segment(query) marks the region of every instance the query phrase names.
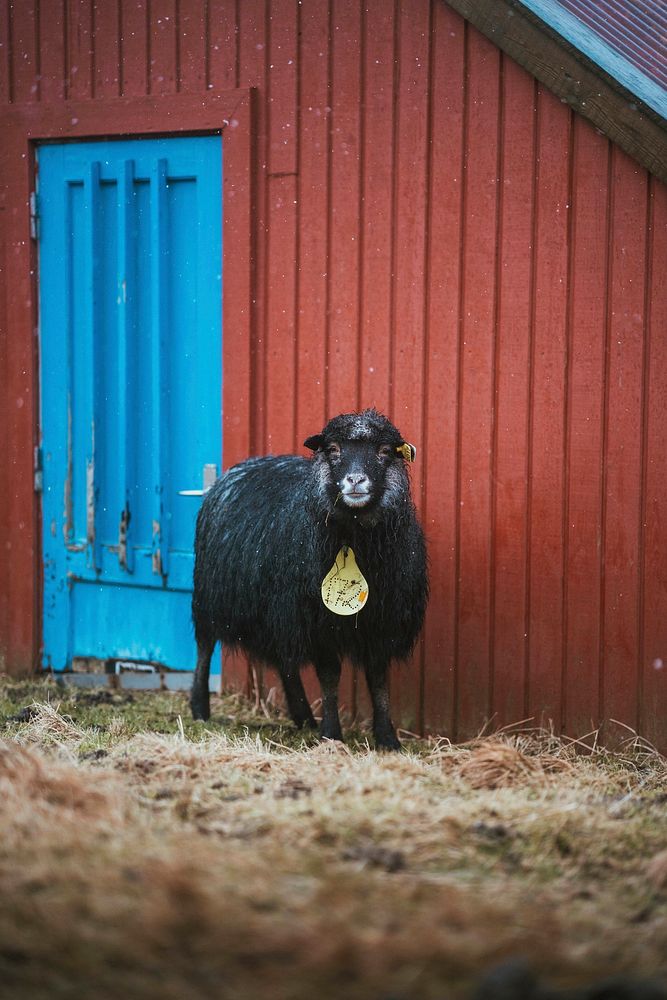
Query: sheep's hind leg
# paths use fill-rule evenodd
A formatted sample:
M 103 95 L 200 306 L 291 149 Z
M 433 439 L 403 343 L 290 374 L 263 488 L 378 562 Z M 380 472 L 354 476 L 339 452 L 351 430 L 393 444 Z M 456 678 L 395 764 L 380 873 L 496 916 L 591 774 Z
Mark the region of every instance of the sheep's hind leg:
M 298 667 L 280 669 L 280 675 L 287 703 L 290 716 L 295 726 L 300 729 L 305 727 L 315 729 L 317 726 L 307 699 Z
M 387 683 L 387 674 L 388 664 L 366 666 L 365 672 L 368 688 L 371 696 L 373 707 L 373 732 L 377 749 L 390 750 L 400 750 L 401 746 L 389 714 L 389 697 Z
M 197 638 L 198 657 L 191 690 L 190 702 L 193 719 L 205 721 L 210 718 L 210 705 L 209 682 L 210 662 L 215 645 L 215 641 L 208 638 L 202 639 Z
M 314 663 L 322 693 L 322 721 L 320 727 L 320 737 L 328 739 L 343 740 L 338 711 L 338 689 L 341 671 L 340 661 L 336 656 L 326 654 L 317 657 Z

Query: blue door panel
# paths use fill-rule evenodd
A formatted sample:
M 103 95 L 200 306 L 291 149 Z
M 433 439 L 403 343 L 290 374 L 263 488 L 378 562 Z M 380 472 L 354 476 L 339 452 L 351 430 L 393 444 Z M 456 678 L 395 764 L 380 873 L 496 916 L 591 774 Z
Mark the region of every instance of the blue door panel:
M 192 545 L 198 502 L 178 491 L 201 486 L 203 466 L 221 463 L 221 239 L 222 145 L 220 136 L 59 144 L 38 149 L 40 233 L 40 325 L 44 475 L 44 664 L 60 670 L 76 656 L 118 657 L 157 660 L 176 668 L 191 668 L 195 655 L 188 614 L 193 566 Z
M 184 643 L 194 648 L 190 615 L 190 592 L 165 589 L 152 591 L 149 598 L 138 599 L 137 591 L 131 587 L 110 587 L 92 583 L 78 583 L 71 589 L 71 616 L 76 625 L 77 655 L 105 659 L 111 656 L 127 660 L 143 660 L 181 667 L 179 663 L 173 661 L 174 652 Z M 99 621 L 113 621 L 113 640 L 110 648 L 108 630 L 99 628 Z M 190 666 L 192 661 L 187 661 L 183 666 Z

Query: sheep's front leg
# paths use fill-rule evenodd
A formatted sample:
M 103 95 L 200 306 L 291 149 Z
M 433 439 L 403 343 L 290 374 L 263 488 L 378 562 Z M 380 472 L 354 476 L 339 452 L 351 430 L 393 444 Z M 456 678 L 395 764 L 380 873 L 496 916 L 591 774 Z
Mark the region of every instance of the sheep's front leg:
M 389 714 L 389 697 L 387 683 L 388 663 L 366 665 L 365 672 L 367 683 L 373 706 L 373 732 L 377 749 L 392 750 L 400 750 L 401 746 Z
M 299 667 L 290 667 L 280 668 L 280 675 L 291 719 L 298 729 L 305 727 L 315 729 L 317 726 L 304 690 Z
M 332 654 L 319 654 L 314 662 L 315 667 L 322 693 L 322 721 L 320 727 L 320 734 L 322 738 L 337 740 L 343 740 L 338 711 L 338 689 L 341 671 L 340 659 Z
M 210 663 L 215 644 L 215 640 L 197 638 L 198 657 L 191 690 L 190 701 L 193 719 L 207 721 L 210 716 L 210 705 L 209 682 Z

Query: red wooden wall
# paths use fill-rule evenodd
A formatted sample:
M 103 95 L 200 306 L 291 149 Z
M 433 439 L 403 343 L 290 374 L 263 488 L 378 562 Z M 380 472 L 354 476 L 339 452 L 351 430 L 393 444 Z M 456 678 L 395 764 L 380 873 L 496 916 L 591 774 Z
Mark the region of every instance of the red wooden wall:
M 667 190 L 539 85 L 439 0 L 83 0 L 0 3 L 0 104 L 95 100 L 102 122 L 107 99 L 162 94 L 209 96 L 238 88 L 256 88 L 253 129 L 255 181 L 250 451 L 293 451 L 333 413 L 374 404 L 389 414 L 418 449 L 413 488 L 430 543 L 432 594 L 424 641 L 411 668 L 395 672 L 392 695 L 396 713 L 409 728 L 440 730 L 456 738 L 474 733 L 491 717 L 497 725 L 533 716 L 578 735 L 612 717 L 667 746 Z M 1 632 L 7 670 L 26 666 L 38 641 L 38 521 L 30 487 L 37 394 L 33 344 L 16 344 L 10 320 L 13 289 L 0 286 L 2 399 L 0 485 Z M 236 454 L 234 412 L 226 413 L 228 453 Z M 347 679 L 346 702 L 363 711 L 364 698 Z M 228 411 L 234 407 L 234 385 L 225 386 Z

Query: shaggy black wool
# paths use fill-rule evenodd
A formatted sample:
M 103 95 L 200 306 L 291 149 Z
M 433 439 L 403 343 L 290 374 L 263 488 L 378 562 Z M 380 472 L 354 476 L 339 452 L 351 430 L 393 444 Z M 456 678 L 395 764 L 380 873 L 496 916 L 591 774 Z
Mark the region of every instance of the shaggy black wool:
M 374 730 L 377 743 L 390 750 L 399 746 L 388 712 L 386 673 L 391 661 L 408 658 L 421 628 L 428 595 L 425 539 L 415 515 L 402 436 L 389 420 L 373 410 L 333 418 L 322 431 L 305 442 L 315 453 L 312 459 L 290 456 L 254 458 L 237 465 L 220 478 L 205 497 L 198 519 L 195 546 L 193 618 L 199 653 L 192 698 L 194 717 L 208 717 L 208 672 L 211 653 L 218 640 L 230 648 L 240 648 L 279 671 L 293 721 L 298 725 L 314 725 L 298 673 L 305 664 L 314 663 L 323 691 L 322 735 L 340 739 L 337 705 L 337 685 L 343 656 L 365 672 L 374 707 Z M 322 602 L 321 585 L 343 545 L 351 547 L 368 586 L 367 604 L 356 614 L 344 617 L 331 612 Z

